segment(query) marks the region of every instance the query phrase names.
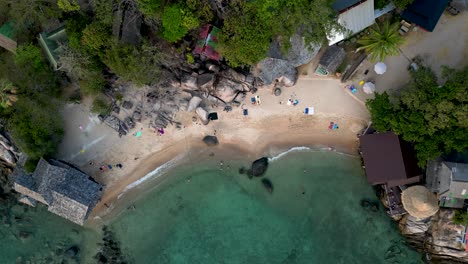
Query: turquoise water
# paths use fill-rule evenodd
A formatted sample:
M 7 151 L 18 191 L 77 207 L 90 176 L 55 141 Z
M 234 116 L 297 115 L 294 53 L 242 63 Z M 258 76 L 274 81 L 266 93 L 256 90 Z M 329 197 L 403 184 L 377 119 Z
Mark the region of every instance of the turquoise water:
M 360 205 L 361 198 L 376 199 L 374 190 L 367 184 L 358 158 L 350 157 L 331 152 L 309 152 L 290 153 L 271 163 L 265 176 L 273 182 L 274 191 L 271 195 L 263 187 L 259 178 L 251 179 L 237 173 L 241 163 L 225 161 L 221 169 L 215 157 L 202 163 L 190 163 L 169 172 L 170 177 L 158 186 L 144 193 L 134 204 L 136 209 L 124 212 L 111 223 L 111 227 L 115 232 L 132 263 L 271 263 L 306 263 L 310 264 L 335 263 L 421 263 L 421 255 L 405 246 L 396 226 L 385 214 L 383 209 L 376 213 L 363 209 Z

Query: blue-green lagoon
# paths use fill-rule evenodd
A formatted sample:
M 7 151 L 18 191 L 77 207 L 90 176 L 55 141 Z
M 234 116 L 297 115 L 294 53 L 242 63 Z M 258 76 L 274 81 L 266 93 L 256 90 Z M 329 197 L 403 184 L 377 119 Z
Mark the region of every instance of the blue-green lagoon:
M 205 153 L 194 160 L 188 160 L 177 166 L 163 171 L 159 178 L 147 181 L 124 194 L 119 201 L 123 209 L 130 206 L 130 210 L 124 209 L 105 222 L 115 234 L 123 251 L 130 263 L 185 264 L 206 263 L 304 263 L 311 264 L 336 263 L 357 264 L 376 263 L 422 263 L 420 254 L 407 247 L 395 224 L 385 213 L 383 207 L 377 212 L 362 208 L 360 203 L 362 199 L 377 200 L 374 190 L 368 184 L 361 168 L 359 158 L 328 151 L 299 150 L 272 159 L 265 175 L 273 183 L 274 191 L 270 194 L 261 183 L 261 178 L 250 179 L 245 175 L 239 174 L 239 167 L 251 165 L 251 158 L 239 154 L 223 159 L 223 165 L 219 165 L 221 156 Z M 100 227 L 79 227 L 49 213 L 43 208 L 27 208 L 16 204 L 14 208 L 25 220 L 16 221 L 4 216 L 0 231 L 0 263 L 14 263 L 18 260 L 41 263 L 97 263 L 92 257 L 99 246 Z M 63 256 L 63 251 L 72 244 L 80 247 L 79 256 L 74 258 Z M 19 229 L 31 233 L 25 238 L 19 237 Z
M 268 193 L 258 177 L 251 179 L 238 173 L 240 165 L 249 166 L 250 162 L 237 159 L 230 161 L 224 160 L 222 167 L 216 157 L 208 158 L 203 162 L 189 162 L 168 172 L 169 176 L 163 183 L 143 194 L 134 204 L 136 209 L 124 212 L 112 222 L 111 227 L 120 239 L 123 248 L 135 263 L 306 263 L 310 264 L 321 263 L 421 263 L 421 255 L 406 246 L 395 224 L 385 213 L 382 207 L 379 212 L 372 212 L 361 207 L 360 202 L 363 198 L 377 200 L 374 190 L 367 183 L 360 165 L 360 159 L 333 152 L 309 151 L 292 152 L 271 161 L 265 177 L 271 180 L 274 186 L 273 194 Z M 390 251 L 399 253 L 390 255 Z

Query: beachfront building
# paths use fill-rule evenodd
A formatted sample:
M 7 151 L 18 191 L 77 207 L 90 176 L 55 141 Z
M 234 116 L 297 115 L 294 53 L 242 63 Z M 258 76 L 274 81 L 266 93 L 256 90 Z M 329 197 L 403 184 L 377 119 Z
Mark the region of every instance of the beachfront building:
M 39 34 L 39 43 L 45 54 L 48 60 L 51 64 L 55 71 L 59 69 L 58 60 L 61 50 L 61 43 L 64 43 L 68 41 L 67 34 L 66 36 L 65 26 L 62 26 L 50 32 L 43 32 Z
M 325 52 L 320 59 L 319 62 L 318 66 L 315 72 L 316 74 L 321 75 L 327 76 L 331 74 L 334 74 L 338 68 L 342 63 L 346 57 L 346 53 L 344 49 L 343 48 L 336 45 L 333 45 L 328 47 Z
M 37 201 L 48 206 L 48 211 L 60 216 L 77 224 L 82 225 L 89 214 L 101 197 L 102 185 L 96 182 L 90 177 L 79 170 L 63 162 L 55 160 L 46 161 L 45 159 L 41 159 L 38 164 L 35 170 L 32 174 L 28 174 L 18 168 L 14 174 L 14 189 L 21 194 L 20 201 L 31 206 L 35 206 Z
M 381 184 L 386 194 L 387 201 L 389 206 L 389 214 L 393 216 L 405 214 L 406 211 L 402 205 L 401 192 L 406 189 L 406 184 L 412 184 L 417 183 L 421 180 L 422 173 L 417 165 L 414 151 L 410 145 L 392 132 L 378 133 L 364 135 L 360 137 L 361 153 L 368 182 L 373 185 L 377 185 Z
M 16 52 L 15 51 L 17 47 L 17 43 L 14 39 L 14 31 L 12 22 L 11 21 L 4 24 L 0 27 L 0 47 L 2 47 L 9 51 L 14 52 Z
M 332 33 L 333 36 L 329 38 L 329 44 L 330 46 L 343 40 L 353 35 L 362 31 L 368 27 L 375 23 L 375 19 L 393 10 L 395 7 L 392 2 L 382 9 L 374 9 L 374 0 L 336 0 L 332 6 L 339 14 L 338 18 L 338 22 L 346 28 L 349 32 L 341 33 Z
M 373 185 L 381 184 L 385 184 L 389 187 L 417 183 L 421 180 L 422 173 L 417 164 L 414 151 L 410 145 L 392 132 L 379 133 L 364 135 L 360 137 L 361 148 L 361 152 L 364 162 L 368 182 Z
M 198 41 L 194 50 L 194 54 L 202 55 L 207 57 L 207 58 L 212 60 L 219 61 L 221 57 L 219 53 L 216 49 L 218 41 L 217 37 L 220 31 L 220 29 L 214 26 L 207 24 L 201 28 Z
M 429 190 L 437 194 L 439 201 L 439 206 L 443 207 L 458 208 L 463 208 L 465 200 L 468 199 L 468 164 L 457 163 L 441 161 L 430 161 L 427 166 L 426 173 L 426 185 Z
M 401 16 L 405 20 L 412 23 L 425 30 L 431 32 L 434 30 L 441 16 L 448 4 L 450 0 L 415 0 L 405 9 Z

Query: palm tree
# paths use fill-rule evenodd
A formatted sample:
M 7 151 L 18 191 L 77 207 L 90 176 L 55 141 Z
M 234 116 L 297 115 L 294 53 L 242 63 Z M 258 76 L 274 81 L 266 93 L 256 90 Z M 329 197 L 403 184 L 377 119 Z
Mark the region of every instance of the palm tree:
M 17 91 L 16 89 L 11 82 L 5 79 L 0 79 L 0 107 L 5 108 L 9 107 L 10 106 L 15 102 L 17 101 Z
M 399 46 L 404 43 L 404 39 L 398 33 L 399 24 L 397 23 L 391 24 L 387 21 L 382 24 L 376 24 L 374 27 L 370 28 L 370 32 L 369 35 L 365 36 L 358 40 L 358 43 L 362 46 L 357 49 L 360 50 L 364 50 L 371 55 L 371 61 L 375 61 L 377 60 L 382 61 L 388 56 L 394 55 L 398 55 L 400 51 Z

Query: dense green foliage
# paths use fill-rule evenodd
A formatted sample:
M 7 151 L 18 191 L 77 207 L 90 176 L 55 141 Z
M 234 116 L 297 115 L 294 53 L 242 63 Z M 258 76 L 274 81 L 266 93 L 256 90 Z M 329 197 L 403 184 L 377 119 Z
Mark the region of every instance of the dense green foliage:
M 455 224 L 463 225 L 464 226 L 468 226 L 468 212 L 467 212 L 463 210 L 457 210 L 456 212 L 455 210 L 455 214 L 453 218 L 454 219 L 452 219 Z
M 101 54 L 102 50 L 109 42 L 111 38 L 111 34 L 110 29 L 105 26 L 105 25 L 98 22 L 94 22 L 86 26 L 82 33 L 82 44 L 89 48 L 92 52 L 96 54 Z
M 107 115 L 110 111 L 110 106 L 106 99 L 103 97 L 101 96 L 94 99 L 91 109 L 91 113 L 92 112 L 96 114 Z
M 162 5 L 161 0 L 137 0 L 139 11 L 144 15 L 151 18 L 159 18 L 159 17 L 161 10 Z
M 339 25 L 335 19 L 336 15 L 331 7 L 329 0 L 298 0 L 294 1 L 280 0 L 264 0 L 262 1 L 231 1 L 230 6 L 230 12 L 224 22 L 224 26 L 220 35 L 220 49 L 223 55 L 232 66 L 237 66 L 251 64 L 255 63 L 264 58 L 273 38 L 279 40 L 284 47 L 288 48 L 290 44 L 289 40 L 292 35 L 299 33 L 305 38 L 306 43 L 310 43 L 321 44 L 332 31 L 340 32 L 344 29 Z
M 57 147 L 61 140 L 63 133 L 63 122 L 58 110 L 58 105 L 55 104 L 51 98 L 36 94 L 34 99 L 23 97 L 16 102 L 14 112 L 8 122 L 8 128 L 12 135 L 16 143 L 21 150 L 25 151 L 29 158 L 35 159 L 55 153 Z
M 0 6 L 7 5 L 9 6 L 9 11 L 8 15 L 15 22 L 15 26 L 20 30 L 24 30 L 30 28 L 40 28 L 40 26 L 46 24 L 49 19 L 53 18 L 57 18 L 61 16 L 61 12 L 57 5 L 57 0 L 0 0 Z
M 139 49 L 129 45 L 123 45 L 114 43 L 107 49 L 103 59 L 104 63 L 110 68 L 110 70 L 118 75 L 123 79 L 129 81 L 133 81 L 136 85 L 153 84 L 159 79 L 161 66 L 160 63 L 160 53 L 157 48 L 148 45 L 144 45 Z
M 199 20 L 189 9 L 177 4 L 173 4 L 173 5 L 166 7 L 163 14 L 162 19 L 163 30 L 162 35 L 165 39 L 171 42 L 175 42 L 183 38 L 187 34 L 189 30 L 193 29 L 199 26 Z
M 400 94 L 392 96 L 386 93 L 375 95 L 375 99 L 366 102 L 371 114 L 374 127 L 379 131 L 386 131 L 390 130 L 403 137 L 403 139 L 414 144 L 420 166 L 424 166 L 427 161 L 454 150 L 460 152 L 468 148 L 468 77 L 468 66 L 461 71 L 445 68 L 443 76 L 445 80 L 444 85 L 439 85 L 435 75 L 430 68 L 420 66 L 419 70 L 412 72 L 413 80 Z
M 75 0 L 58 0 L 57 3 L 58 7 L 65 12 L 71 12 L 78 11 L 80 10 L 80 6 L 78 4 Z
M 358 40 L 358 43 L 362 46 L 358 49 L 362 49 L 369 53 L 371 57 L 371 61 L 377 61 L 375 60 L 383 61 L 387 56 L 398 55 L 399 53 L 399 47 L 404 41 L 403 37 L 398 33 L 399 24 L 397 23 L 391 24 L 387 21 L 381 24 L 377 23 L 372 28 L 371 26 L 369 35 L 365 36 Z
M 63 135 L 62 121 L 59 109 L 59 104 L 55 99 L 60 93 L 60 78 L 56 73 L 52 71 L 38 47 L 32 44 L 27 44 L 19 47 L 18 51 L 16 55 L 9 53 L 0 53 L 2 64 L 0 64 L 0 79 L 7 80 L 10 86 L 13 86 L 19 90 L 15 92 L 15 102 L 12 106 L 0 112 L 2 118 L 6 123 L 6 127 L 11 134 L 14 141 L 20 149 L 26 153 L 29 157 L 34 160 L 44 155 L 53 155 Z
M 392 1 L 395 5 L 397 7 L 401 9 L 403 9 L 414 1 L 415 0 L 392 0 Z

